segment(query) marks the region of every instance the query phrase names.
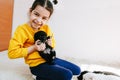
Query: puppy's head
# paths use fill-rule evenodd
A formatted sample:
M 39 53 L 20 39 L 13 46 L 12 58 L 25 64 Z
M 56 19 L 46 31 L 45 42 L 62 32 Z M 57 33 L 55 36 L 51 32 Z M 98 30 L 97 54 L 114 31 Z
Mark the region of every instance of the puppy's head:
M 35 33 L 34 36 L 34 41 L 40 40 L 40 42 L 44 43 L 47 39 L 47 34 L 43 31 L 39 31 Z

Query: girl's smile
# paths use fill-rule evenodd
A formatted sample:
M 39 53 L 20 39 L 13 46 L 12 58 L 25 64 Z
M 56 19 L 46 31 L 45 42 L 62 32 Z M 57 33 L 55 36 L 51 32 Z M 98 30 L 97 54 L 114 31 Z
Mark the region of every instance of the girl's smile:
M 35 30 L 37 30 L 42 26 L 47 23 L 48 20 L 50 16 L 50 12 L 43 7 L 42 7 L 38 5 L 35 9 L 31 11 L 30 9 L 30 19 L 29 23 L 31 27 Z

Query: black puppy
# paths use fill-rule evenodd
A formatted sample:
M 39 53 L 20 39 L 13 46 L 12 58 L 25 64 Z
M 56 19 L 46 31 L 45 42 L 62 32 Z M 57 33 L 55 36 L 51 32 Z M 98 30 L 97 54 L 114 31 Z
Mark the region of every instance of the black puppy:
M 39 45 L 42 43 L 45 43 L 46 45 L 46 49 L 43 51 L 38 51 L 41 57 L 45 59 L 48 64 L 54 64 L 54 61 L 52 60 L 54 60 L 56 56 L 56 52 L 55 51 L 52 47 L 48 45 L 46 41 L 51 38 L 49 37 L 51 36 L 47 36 L 47 34 L 43 31 L 39 31 L 35 33 L 34 36 L 34 41 L 41 40 L 36 44 Z

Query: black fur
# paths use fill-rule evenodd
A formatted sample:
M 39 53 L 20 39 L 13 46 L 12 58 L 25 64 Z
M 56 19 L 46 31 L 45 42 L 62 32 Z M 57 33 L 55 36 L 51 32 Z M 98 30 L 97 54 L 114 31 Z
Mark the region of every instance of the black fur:
M 59 2 L 57 0 L 53 0 L 53 2 L 55 5 Z
M 93 71 L 92 73 L 98 74 L 111 75 L 118 76 L 118 77 L 120 76 L 116 74 L 111 72 L 103 71 Z M 83 75 L 87 73 L 89 73 L 89 71 L 82 71 L 81 74 L 76 78 L 79 80 L 83 80 Z
M 48 35 L 43 31 L 39 31 L 35 33 L 34 36 L 34 41 L 41 40 L 36 44 L 40 45 L 41 43 L 45 43 L 46 45 L 46 49 L 43 51 L 38 51 L 40 56 L 45 59 L 48 64 L 54 64 L 54 60 L 56 56 L 56 52 L 55 51 L 52 47 L 47 44 L 46 40 L 50 38 L 50 36 L 46 36 Z
M 93 73 L 100 74 L 109 75 L 120 76 L 116 74 L 111 72 L 103 71 L 93 71 Z
M 82 80 L 83 79 L 83 75 L 87 73 L 88 73 L 88 71 L 85 71 L 81 72 L 81 73 L 78 77 L 77 76 L 78 80 Z

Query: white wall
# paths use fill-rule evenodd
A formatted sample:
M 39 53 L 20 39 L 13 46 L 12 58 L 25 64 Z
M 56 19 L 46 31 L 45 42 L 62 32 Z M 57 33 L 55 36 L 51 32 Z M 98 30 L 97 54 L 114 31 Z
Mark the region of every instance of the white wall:
M 55 35 L 56 41 L 57 43 L 56 50 L 58 54 L 62 54 L 72 56 L 76 58 L 83 59 L 85 59 L 89 61 L 99 60 L 103 61 L 107 60 L 108 61 L 118 61 L 120 58 L 120 0 L 58 0 L 59 2 L 59 4 L 54 6 L 55 7 L 55 11 L 50 20 L 49 23 Z M 27 19 L 27 13 L 31 4 L 33 0 L 15 0 L 14 12 L 13 19 L 13 33 L 17 25 L 24 23 Z

